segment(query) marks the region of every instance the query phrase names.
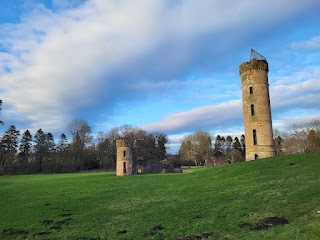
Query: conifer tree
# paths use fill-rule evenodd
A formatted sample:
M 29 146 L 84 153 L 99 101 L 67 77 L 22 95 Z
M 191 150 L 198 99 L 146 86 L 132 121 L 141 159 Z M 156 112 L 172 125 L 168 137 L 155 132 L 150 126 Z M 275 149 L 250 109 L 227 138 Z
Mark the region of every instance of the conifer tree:
M 20 134 L 20 130 L 19 132 L 14 125 L 11 125 L 7 131 L 5 133 L 2 138 L 0 146 L 0 175 L 2 175 L 4 171 L 6 164 L 7 163 L 14 160 L 18 145 L 18 139 Z

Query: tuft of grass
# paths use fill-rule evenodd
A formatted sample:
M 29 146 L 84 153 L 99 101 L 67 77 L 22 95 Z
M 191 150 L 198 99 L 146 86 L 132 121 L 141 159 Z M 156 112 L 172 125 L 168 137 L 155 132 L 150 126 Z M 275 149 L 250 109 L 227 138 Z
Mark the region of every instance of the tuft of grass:
M 210 169 L 200 168 L 188 169 L 189 174 L 147 174 L 116 178 L 115 173 L 94 173 L 8 176 L 0 177 L 0 239 L 144 239 L 308 239 L 320 239 L 320 196 L 319 185 L 320 154 L 305 154 L 307 155 L 285 156 L 215 167 Z

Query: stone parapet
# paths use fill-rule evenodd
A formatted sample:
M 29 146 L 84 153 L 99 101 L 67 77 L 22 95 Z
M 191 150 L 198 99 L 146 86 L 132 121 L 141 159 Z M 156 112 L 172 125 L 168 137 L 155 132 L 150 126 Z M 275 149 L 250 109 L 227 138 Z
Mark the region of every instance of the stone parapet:
M 252 60 L 249 62 L 245 62 L 240 65 L 239 70 L 240 76 L 245 72 L 249 70 L 263 70 L 267 72 L 269 71 L 268 66 L 268 65 L 267 61 L 263 60 Z

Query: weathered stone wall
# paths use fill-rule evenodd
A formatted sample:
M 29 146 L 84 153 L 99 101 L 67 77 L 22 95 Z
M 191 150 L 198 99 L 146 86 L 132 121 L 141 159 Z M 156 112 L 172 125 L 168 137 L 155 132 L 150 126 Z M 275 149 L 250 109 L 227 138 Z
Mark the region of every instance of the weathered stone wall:
M 246 160 L 253 160 L 256 158 L 263 158 L 270 157 L 275 155 L 273 140 L 273 135 L 271 114 L 268 79 L 268 63 L 263 60 L 252 60 L 249 62 L 242 63 L 239 67 L 242 85 L 242 97 L 246 145 Z M 256 144 L 254 144 L 254 129 L 256 132 Z

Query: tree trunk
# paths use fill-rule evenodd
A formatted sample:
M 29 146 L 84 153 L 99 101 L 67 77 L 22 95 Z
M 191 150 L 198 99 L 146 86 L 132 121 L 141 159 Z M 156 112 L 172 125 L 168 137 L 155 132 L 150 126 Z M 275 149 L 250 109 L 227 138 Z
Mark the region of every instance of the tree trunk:
M 4 172 L 5 163 L 5 159 L 3 155 L 4 154 L 0 154 L 0 175 L 2 176 Z

